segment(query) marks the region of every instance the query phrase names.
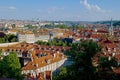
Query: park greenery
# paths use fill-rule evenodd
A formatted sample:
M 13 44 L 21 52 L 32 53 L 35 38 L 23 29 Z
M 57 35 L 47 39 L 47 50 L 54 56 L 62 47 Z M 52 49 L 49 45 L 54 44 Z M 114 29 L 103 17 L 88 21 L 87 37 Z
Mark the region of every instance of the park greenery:
M 55 28 L 66 29 L 70 29 L 71 27 L 64 24 L 60 25 L 54 25 Z
M 61 25 L 54 25 L 55 28 L 66 29 L 75 29 L 73 28 L 79 29 L 83 29 L 84 27 L 85 26 L 77 25 L 74 24 L 70 26 L 63 24 Z
M 10 54 L 6 56 L 5 55 L 1 61 L 0 59 L 0 77 L 5 78 L 11 78 L 17 80 L 22 80 L 21 70 L 21 66 L 19 60 L 18 56 L 17 58 L 17 53 L 15 52 L 10 52 Z
M 2 50 L 0 50 L 0 61 L 2 57 Z
M 0 32 L 0 43 L 15 42 L 17 42 L 17 36 L 13 34 L 6 34 L 2 32 Z
M 119 80 L 118 78 L 112 70 L 112 67 L 118 67 L 116 58 L 112 57 L 110 60 L 108 57 L 102 57 L 98 56 L 98 66 L 94 66 L 93 64 L 93 60 L 95 55 L 98 55 L 103 52 L 100 50 L 102 49 L 101 46 L 91 40 L 89 41 L 83 41 L 80 43 L 75 43 L 72 45 L 72 49 L 64 53 L 67 55 L 72 57 L 70 57 L 73 62 L 73 64 L 69 66 L 64 67 L 63 66 L 60 70 L 59 74 L 55 75 L 53 78 L 53 80 L 108 80 L 106 79 L 111 80 Z
M 56 25 L 53 23 L 50 24 L 42 25 L 43 26 L 37 25 L 36 26 L 30 25 L 26 25 L 23 27 L 29 28 L 27 29 L 34 30 L 40 28 L 42 29 L 47 28 L 51 29 L 55 28 L 66 29 L 73 29 L 73 27 L 76 27 L 78 29 L 84 28 L 85 27 L 78 24 L 77 25 L 75 24 L 69 25 L 62 23 L 64 24 L 58 24 Z
M 37 29 L 37 26 L 27 25 L 23 26 L 25 27 L 32 30 L 33 29 Z
M 67 42 L 64 42 L 61 40 L 58 41 L 54 40 L 46 42 L 42 41 L 38 40 L 40 41 L 35 42 L 39 45 L 43 45 L 52 46 L 68 46 Z M 69 45 L 70 45 L 70 44 L 69 43 Z

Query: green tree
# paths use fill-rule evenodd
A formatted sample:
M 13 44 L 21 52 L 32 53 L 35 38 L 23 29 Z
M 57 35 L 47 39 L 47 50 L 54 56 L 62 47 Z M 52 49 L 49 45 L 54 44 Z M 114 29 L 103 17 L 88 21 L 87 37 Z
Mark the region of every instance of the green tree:
M 60 24 L 62 25 L 58 25 L 54 26 L 57 28 L 66 29 L 70 27 L 64 24 Z
M 0 57 L 2 53 L 2 50 L 0 50 Z
M 54 80 L 76 80 L 76 76 L 73 70 L 73 66 L 68 66 L 60 68 L 60 73 L 59 74 L 54 76 L 53 79 Z
M 18 58 L 17 57 L 17 53 L 15 52 L 11 52 L 9 55 L 4 57 L 3 60 L 0 61 L 0 77 L 9 78 L 13 78 L 19 80 L 21 80 L 22 76 L 21 75 L 21 66 Z
M 26 27 L 31 30 L 33 30 L 37 29 L 37 26 L 27 25 L 23 26 Z
M 11 42 L 16 42 L 17 41 L 17 37 L 16 39 L 15 37 L 11 39 Z
M 65 72 L 61 78 L 60 74 L 61 76 L 61 72 L 59 73 L 56 80 L 58 79 L 59 80 L 94 80 L 96 79 L 95 74 L 96 70 L 92 63 L 92 59 L 95 54 L 97 54 L 97 52 L 101 51 L 101 47 L 96 43 L 91 40 L 89 41 L 86 41 L 88 40 L 82 42 L 79 44 L 80 43 L 76 43 L 72 44 L 72 49 L 66 52 L 67 55 L 71 56 L 71 58 L 73 61 L 74 63 L 70 66 L 65 68 L 68 68 L 66 69 L 67 71 L 64 70 Z M 59 77 L 60 75 L 60 79 Z
M 112 57 L 113 58 L 109 58 L 106 56 L 102 57 L 100 57 L 98 61 L 98 65 L 99 63 L 98 68 L 98 72 L 97 70 L 96 75 L 99 80 L 104 80 L 102 79 L 107 80 L 119 80 L 119 79 L 115 74 L 113 71 L 112 67 L 118 67 L 118 66 L 116 58 Z
M 6 43 L 5 38 L 0 38 L 0 43 L 5 43 L 5 41 Z
M 115 57 L 109 58 L 106 56 L 102 57 L 100 57 L 98 63 L 99 64 L 98 67 L 102 69 L 100 70 L 103 70 L 104 72 L 105 69 L 110 70 L 112 71 L 112 67 L 117 67 L 118 66 L 117 61 L 117 59 Z
M 2 50 L 0 50 L 0 61 L 1 59 L 2 55 L 1 57 L 2 53 Z
M 98 53 L 101 49 L 100 46 L 96 43 L 92 41 L 83 41 L 79 46 L 78 44 L 77 50 L 75 49 L 76 50 L 76 54 L 74 59 L 75 61 L 75 62 L 74 66 L 75 65 L 76 72 L 77 70 L 76 74 L 78 77 L 81 73 L 82 77 L 81 75 L 81 80 L 91 80 L 95 78 L 93 77 L 95 74 L 94 75 L 95 71 L 95 67 L 93 67 L 92 60 L 93 57 L 96 53 L 97 55 L 97 51 Z M 90 75 L 88 75 L 85 74 L 89 74 Z M 87 75 L 86 76 L 85 76 L 83 75 Z
M 13 34 L 7 34 L 7 40 L 10 42 L 16 42 L 17 41 L 17 37 Z
M 58 46 L 67 46 L 67 42 L 59 41 L 54 40 L 52 41 L 45 42 L 43 41 L 37 41 L 36 43 L 39 45 L 46 45 L 53 46 L 51 45 Z
M 81 30 L 82 28 L 83 30 L 84 26 L 78 25 L 77 24 L 76 28 Z
M 1 32 L 0 33 L 0 38 L 3 38 L 7 35 L 5 33 Z

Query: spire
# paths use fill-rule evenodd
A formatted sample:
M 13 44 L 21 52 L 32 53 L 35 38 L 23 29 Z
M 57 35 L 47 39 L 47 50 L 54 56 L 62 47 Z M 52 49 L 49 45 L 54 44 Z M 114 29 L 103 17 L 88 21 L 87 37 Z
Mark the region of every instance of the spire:
M 53 33 L 51 30 L 49 33 L 49 40 L 52 41 Z
M 113 22 L 111 17 L 110 27 L 113 28 Z
M 113 21 L 111 17 L 111 19 L 109 29 L 109 33 L 110 35 L 114 35 L 113 28 Z

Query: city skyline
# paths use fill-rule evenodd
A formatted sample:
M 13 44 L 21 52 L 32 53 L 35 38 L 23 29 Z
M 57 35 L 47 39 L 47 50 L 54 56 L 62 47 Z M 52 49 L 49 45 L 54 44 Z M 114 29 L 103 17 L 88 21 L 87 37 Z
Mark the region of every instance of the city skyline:
M 116 0 L 117 1 L 109 0 L 73 0 L 53 0 L 18 0 L 1 0 L 0 3 L 0 19 L 16 19 L 31 20 L 35 20 L 39 19 L 40 20 L 59 21 L 59 20 L 64 21 L 95 21 L 106 20 L 110 20 L 110 18 L 113 18 L 115 20 L 120 20 L 120 15 L 119 17 L 120 12 L 119 7 L 120 7 L 119 2 L 120 4 L 120 1 Z

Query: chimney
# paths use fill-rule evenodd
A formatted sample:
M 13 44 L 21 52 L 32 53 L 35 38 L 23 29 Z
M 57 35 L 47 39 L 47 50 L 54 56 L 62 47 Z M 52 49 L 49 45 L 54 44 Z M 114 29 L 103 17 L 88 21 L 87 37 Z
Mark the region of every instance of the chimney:
M 115 55 L 115 53 L 112 53 L 113 58 Z
M 114 51 L 116 51 L 116 48 L 114 48 Z
M 33 57 L 31 57 L 31 61 L 33 62 Z
M 109 56 L 108 60 L 111 60 L 111 56 Z
M 53 55 L 54 59 L 56 56 L 55 52 Z
M 56 52 L 59 53 L 59 51 Z
M 51 63 L 50 62 L 50 58 L 48 61 L 47 59 L 47 64 Z
M 38 64 L 36 64 L 36 67 L 38 67 Z
M 64 55 L 62 55 L 62 60 L 64 57 Z

